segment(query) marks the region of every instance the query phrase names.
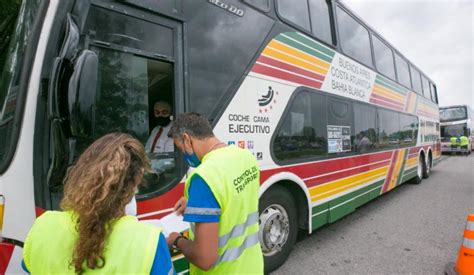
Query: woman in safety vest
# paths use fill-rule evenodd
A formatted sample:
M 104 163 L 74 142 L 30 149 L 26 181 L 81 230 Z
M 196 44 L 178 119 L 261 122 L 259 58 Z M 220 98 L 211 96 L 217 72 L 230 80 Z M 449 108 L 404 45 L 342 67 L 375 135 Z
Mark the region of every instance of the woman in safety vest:
M 125 206 L 132 201 L 145 171 L 149 170 L 150 165 L 143 146 L 140 142 L 129 135 L 120 133 L 111 133 L 95 141 L 80 157 L 75 165 L 69 170 L 65 179 L 64 196 L 61 203 L 62 211 L 47 211 L 36 220 L 25 241 L 23 252 L 23 269 L 34 274 L 80 274 L 84 273 L 117 274 L 175 274 L 171 261 L 166 241 L 161 233 L 160 229 L 149 224 L 139 223 L 136 217 L 125 215 Z

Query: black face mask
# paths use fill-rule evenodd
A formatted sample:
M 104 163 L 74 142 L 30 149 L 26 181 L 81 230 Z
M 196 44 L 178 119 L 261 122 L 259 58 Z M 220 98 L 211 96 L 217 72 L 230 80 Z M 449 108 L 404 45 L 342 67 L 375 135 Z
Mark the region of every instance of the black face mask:
M 157 117 L 155 120 L 157 125 L 162 127 L 166 127 L 171 121 L 170 117 L 169 116 L 167 117 Z

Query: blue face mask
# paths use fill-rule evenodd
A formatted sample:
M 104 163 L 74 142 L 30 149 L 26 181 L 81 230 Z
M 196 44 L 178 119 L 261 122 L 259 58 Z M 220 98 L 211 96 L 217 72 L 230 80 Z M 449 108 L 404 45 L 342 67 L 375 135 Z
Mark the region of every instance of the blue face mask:
M 199 166 L 201 163 L 197 156 L 194 152 L 191 154 L 187 154 L 185 151 L 184 155 L 184 159 L 187 164 L 191 167 L 195 168 Z
M 192 154 L 188 154 L 186 150 L 185 149 L 183 153 L 184 155 L 184 160 L 189 166 L 194 168 L 198 167 L 201 163 L 201 162 L 195 153 L 194 151 L 194 149 Z M 191 143 L 191 147 L 192 149 L 192 145 Z

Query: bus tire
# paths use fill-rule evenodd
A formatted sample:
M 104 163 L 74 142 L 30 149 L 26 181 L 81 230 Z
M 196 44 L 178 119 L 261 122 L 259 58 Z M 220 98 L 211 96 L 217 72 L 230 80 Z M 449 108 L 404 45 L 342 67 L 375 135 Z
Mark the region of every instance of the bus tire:
M 289 191 L 285 188 L 281 186 L 274 186 L 260 197 L 259 210 L 259 223 L 260 225 L 259 238 L 264 258 L 264 264 L 265 274 L 275 270 L 285 262 L 289 255 L 296 241 L 298 230 L 298 224 L 296 206 L 294 199 Z
M 423 160 L 424 160 L 423 163 L 422 167 L 423 175 L 423 179 L 425 179 L 429 178 L 431 170 L 431 158 L 429 152 L 427 157 L 422 156 Z
M 423 176 L 423 172 L 425 161 L 424 162 L 424 157 L 421 155 L 420 154 L 419 161 L 417 168 L 417 172 L 416 175 L 410 182 L 414 184 L 419 184 L 422 182 Z

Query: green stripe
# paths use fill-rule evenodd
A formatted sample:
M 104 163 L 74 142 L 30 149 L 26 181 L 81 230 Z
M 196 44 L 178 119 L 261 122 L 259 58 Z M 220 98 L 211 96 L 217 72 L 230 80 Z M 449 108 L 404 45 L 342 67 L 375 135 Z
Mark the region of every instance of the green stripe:
M 396 186 L 400 185 L 402 181 L 402 178 L 405 173 L 404 169 L 405 167 L 406 162 L 408 158 L 408 149 L 404 149 L 405 153 L 405 155 L 404 159 L 400 168 L 400 172 L 397 179 Z
M 415 92 L 414 96 L 415 94 L 415 105 L 414 105 L 415 107 L 413 113 L 416 114 L 417 114 L 418 103 L 419 97 Z
M 288 33 L 284 33 L 284 35 L 286 35 L 295 39 L 311 47 L 315 48 L 325 54 L 331 57 L 334 57 L 335 53 L 333 50 L 323 45 L 312 39 L 307 37 L 300 33 L 292 32 Z
M 410 171 L 412 172 L 405 173 L 402 179 L 402 182 L 405 182 L 415 177 L 416 175 L 416 170 L 414 171 Z
M 370 185 L 354 191 L 348 194 L 342 196 L 323 204 L 316 206 L 312 208 L 312 215 L 319 213 L 319 215 L 312 217 L 312 224 L 313 230 L 327 223 L 335 221 L 354 211 L 358 207 L 379 196 L 384 180 L 381 180 Z M 329 211 L 321 212 L 326 209 L 330 209 Z M 375 188 L 376 190 L 368 191 Z M 329 208 L 334 207 L 331 209 Z
M 183 272 L 185 270 L 189 269 L 189 263 L 185 257 L 178 259 L 173 261 L 173 265 L 176 272 L 177 273 Z
M 391 81 L 390 81 L 378 74 L 376 78 L 375 82 L 390 89 L 394 90 L 399 93 L 403 95 L 405 95 L 409 92 L 408 91 L 397 84 Z
M 323 54 L 308 47 L 298 43 L 286 37 L 284 37 L 281 35 L 275 38 L 278 41 L 283 43 L 300 50 L 308 54 L 318 58 L 329 63 L 333 62 L 332 61 L 332 57 L 329 57 Z

